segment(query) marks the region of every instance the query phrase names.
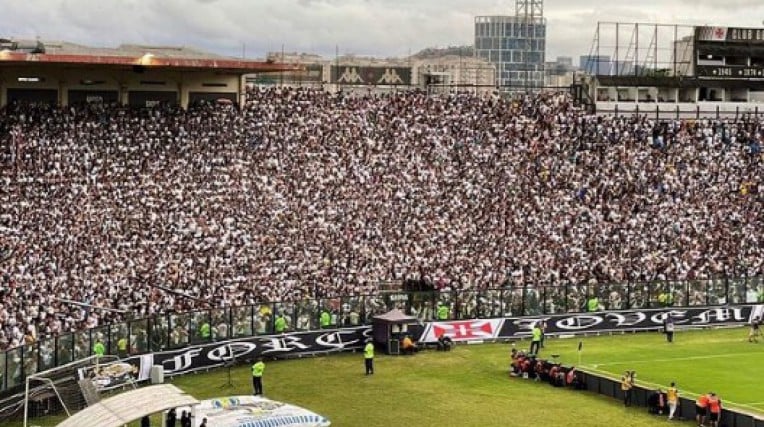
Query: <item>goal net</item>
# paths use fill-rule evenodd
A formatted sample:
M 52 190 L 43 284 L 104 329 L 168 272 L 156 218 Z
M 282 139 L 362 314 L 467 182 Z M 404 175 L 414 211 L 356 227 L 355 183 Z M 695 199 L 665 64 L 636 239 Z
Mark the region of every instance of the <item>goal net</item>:
M 136 387 L 134 367 L 121 361 L 117 356 L 105 355 L 100 357 L 92 356 L 52 369 L 30 375 L 26 379 L 23 402 L 24 426 L 38 426 L 53 425 L 53 421 L 45 423 L 53 415 L 64 415 L 69 416 L 85 407 L 99 402 L 103 393 L 107 393 L 111 390 Z

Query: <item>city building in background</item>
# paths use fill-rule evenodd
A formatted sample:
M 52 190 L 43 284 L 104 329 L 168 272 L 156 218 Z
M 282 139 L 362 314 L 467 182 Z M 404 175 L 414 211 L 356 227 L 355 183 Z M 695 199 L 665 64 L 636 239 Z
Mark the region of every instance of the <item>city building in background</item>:
M 248 84 L 267 85 L 283 85 L 322 88 L 328 90 L 342 90 L 348 92 L 389 92 L 401 90 L 420 89 L 435 92 L 445 92 L 468 91 L 475 93 L 492 92 L 496 90 L 496 67 L 488 61 L 473 56 L 471 47 L 464 46 L 440 49 L 429 48 L 405 58 L 378 58 L 350 55 L 346 55 L 330 58 L 304 53 L 271 53 L 267 55 L 268 62 L 284 62 L 300 65 L 301 71 L 248 76 Z
M 555 62 L 559 65 L 561 66 L 565 66 L 573 68 L 573 59 L 572 57 L 564 56 L 558 56 Z
M 573 61 L 571 57 L 557 57 L 556 62 L 545 62 L 545 86 L 551 88 L 561 88 L 570 86 L 574 83 L 576 74 L 578 72 L 578 68 L 573 65 Z
M 584 55 L 579 57 L 579 67 L 581 71 L 587 74 L 598 75 L 610 75 L 611 71 L 611 60 L 610 56 L 604 55 Z
M 649 66 L 644 66 L 644 65 L 635 67 L 634 61 L 624 60 L 619 61 L 613 61 L 610 70 L 609 74 L 614 75 L 623 76 L 634 75 L 634 73 L 640 71 L 645 72 L 649 72 L 650 68 Z
M 475 21 L 475 56 L 495 64 L 497 72 L 496 84 L 502 91 L 532 90 L 544 86 L 544 69 L 546 45 L 546 20 L 543 16 L 543 0 L 516 0 L 515 16 L 476 16 Z

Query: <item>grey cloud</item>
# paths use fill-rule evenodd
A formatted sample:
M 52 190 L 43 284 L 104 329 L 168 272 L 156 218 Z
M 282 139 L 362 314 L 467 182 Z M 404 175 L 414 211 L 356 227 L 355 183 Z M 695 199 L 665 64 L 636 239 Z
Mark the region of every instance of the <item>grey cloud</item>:
M 336 45 L 344 53 L 370 54 L 384 56 L 403 55 L 426 47 L 471 44 L 473 39 L 473 21 L 475 14 L 514 14 L 514 1 L 505 0 L 163 0 L 28 0 L 14 4 L 14 19 L 6 21 L 7 36 L 38 36 L 97 45 L 115 45 L 121 43 L 141 43 L 191 45 L 221 53 L 240 55 L 242 44 L 246 44 L 248 56 L 262 56 L 268 51 L 279 51 L 282 45 L 288 51 L 304 51 L 333 56 Z M 698 24 L 709 23 L 748 26 L 758 25 L 764 14 L 761 0 L 700 1 L 692 8 L 689 0 L 646 0 L 635 2 L 592 0 L 546 0 L 545 11 L 548 21 L 548 58 L 563 55 L 575 56 L 588 53 L 598 20 L 643 21 L 679 21 Z
M 729 10 L 733 8 L 748 7 L 762 9 L 762 2 L 759 0 L 680 0 L 683 4 L 695 7 L 704 7 Z

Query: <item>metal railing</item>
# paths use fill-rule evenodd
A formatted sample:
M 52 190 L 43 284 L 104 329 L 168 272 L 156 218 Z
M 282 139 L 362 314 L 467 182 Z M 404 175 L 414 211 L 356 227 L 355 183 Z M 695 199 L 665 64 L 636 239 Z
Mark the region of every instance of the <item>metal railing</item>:
M 123 356 L 180 348 L 193 344 L 236 338 L 278 333 L 275 318 L 282 315 L 287 324 L 284 332 L 315 330 L 324 327 L 346 327 L 370 324 L 373 316 L 397 308 L 424 321 L 436 319 L 438 305 L 446 305 L 449 309 L 448 319 L 513 317 L 582 312 L 586 310 L 586 301 L 593 296 L 598 298 L 598 310 L 619 310 L 656 308 L 668 306 L 683 307 L 754 303 L 764 302 L 764 277 L 751 277 L 699 280 L 596 284 L 571 284 L 555 286 L 507 286 L 477 291 L 463 291 L 397 292 L 385 294 L 322 299 L 308 299 L 297 302 L 274 302 L 247 306 L 210 309 L 183 313 L 171 313 L 102 326 L 91 329 L 44 339 L 0 353 L 0 393 L 14 389 L 23 384 L 26 376 L 90 356 L 98 339 L 104 344 L 107 354 Z M 126 338 L 128 345 L 126 351 L 120 351 L 119 342 Z M 323 311 L 328 314 L 328 325 L 320 320 Z
M 597 101 L 594 105 L 596 114 L 618 117 L 625 116 L 642 116 L 659 121 L 664 120 L 698 120 L 705 119 L 720 120 L 724 119 L 737 121 L 743 119 L 758 120 L 764 117 L 764 109 L 760 110 L 759 106 L 743 107 L 736 105 L 728 106 L 695 104 L 690 108 L 672 103 L 665 103 L 622 101 L 617 103 L 601 101 Z M 605 108 L 602 104 L 614 104 Z

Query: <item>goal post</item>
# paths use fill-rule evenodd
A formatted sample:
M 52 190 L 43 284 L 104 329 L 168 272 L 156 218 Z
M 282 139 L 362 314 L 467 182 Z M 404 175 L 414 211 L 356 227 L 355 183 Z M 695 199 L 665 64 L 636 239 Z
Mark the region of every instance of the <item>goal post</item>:
M 80 409 L 98 400 L 98 386 L 84 387 L 80 380 L 86 379 L 91 384 L 96 382 L 110 366 L 120 361 L 119 357 L 112 355 L 97 356 L 93 355 L 58 367 L 28 375 L 25 380 L 24 396 L 23 401 L 24 408 L 23 427 L 29 427 L 30 403 L 38 396 L 44 396 L 48 393 L 52 393 L 68 417 Z

